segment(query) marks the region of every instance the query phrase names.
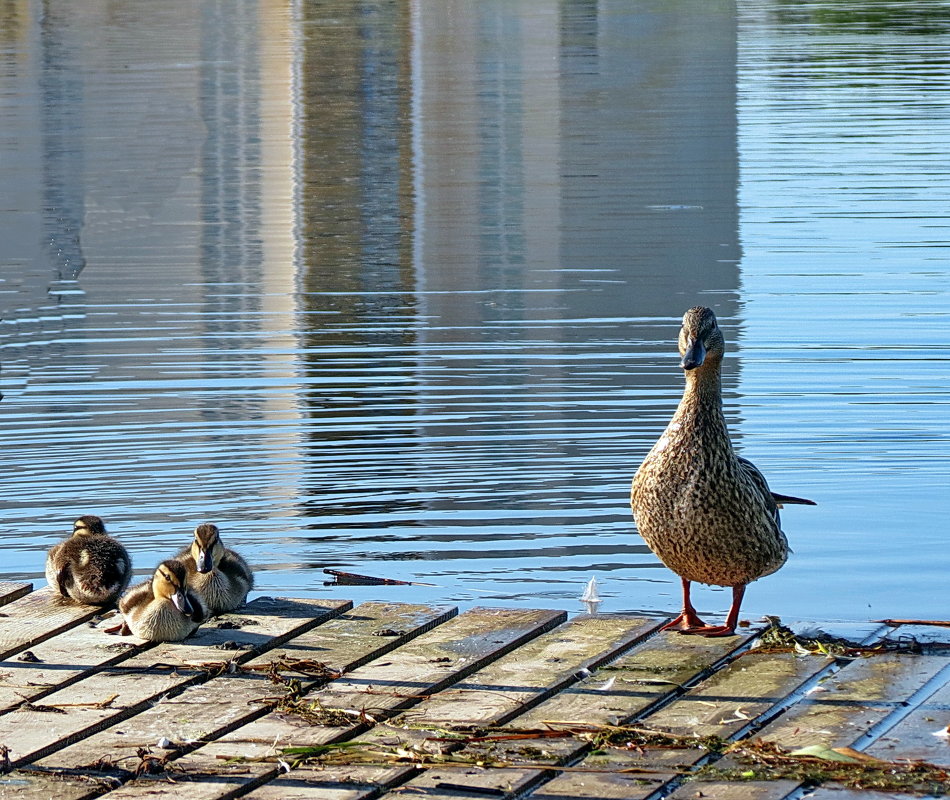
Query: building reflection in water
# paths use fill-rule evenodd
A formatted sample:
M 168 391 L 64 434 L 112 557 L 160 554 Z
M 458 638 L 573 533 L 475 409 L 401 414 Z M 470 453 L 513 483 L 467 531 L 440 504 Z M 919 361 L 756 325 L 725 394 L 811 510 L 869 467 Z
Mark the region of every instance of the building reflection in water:
M 116 454 L 146 461 L 140 479 L 154 493 L 182 499 L 149 512 L 177 519 L 209 514 L 264 519 L 262 531 L 306 528 L 324 544 L 360 537 L 379 558 L 490 559 L 490 542 L 591 536 L 557 546 L 574 554 L 610 553 L 620 567 L 640 551 L 613 497 L 680 386 L 670 353 L 679 315 L 696 301 L 714 304 L 728 327 L 736 325 L 738 284 L 735 8 L 723 0 L 685 8 L 658 0 L 557 2 L 412 0 L 408 3 L 226 0 L 71 4 L 58 0 L 22 0 L 4 6 L 3 83 L 25 101 L 9 123 L 23 149 L 13 187 L 40 180 L 26 213 L 0 215 L 0 231 L 18 264 L 43 276 L 24 306 L 56 308 L 68 294 L 45 295 L 51 284 L 71 281 L 68 352 L 100 418 L 114 412 L 121 435 L 98 433 L 73 460 L 76 471 Z M 145 424 L 168 431 L 161 453 L 140 434 Z M 86 410 L 83 397 L 64 393 L 55 401 L 77 415 Z M 93 329 L 115 325 L 105 360 Z M 625 535 L 624 542 L 597 543 L 598 529 Z M 56 366 L 48 349 L 25 370 Z
M 582 383 L 618 396 L 633 379 L 647 395 L 676 393 L 680 379 L 671 365 L 676 321 L 689 304 L 709 302 L 732 327 L 737 313 L 738 259 L 735 12 L 732 2 L 711 3 L 689 13 L 661 2 L 517 3 L 414 0 L 404 10 L 369 3 L 347 6 L 304 28 L 301 51 L 302 202 L 301 284 L 308 313 L 306 368 L 314 383 L 306 410 L 316 419 L 389 416 L 386 424 L 312 426 L 313 447 L 333 447 L 360 483 L 362 500 L 340 492 L 339 507 L 327 499 L 338 479 L 313 458 L 311 511 L 333 511 L 313 527 L 338 529 L 348 508 L 358 528 L 372 515 L 376 526 L 402 528 L 406 538 L 466 539 L 465 526 L 478 541 L 511 538 L 514 517 L 553 527 L 576 519 L 542 512 L 538 492 L 572 488 L 553 465 L 598 457 L 592 445 L 570 434 L 577 409 L 556 404 Z M 633 377 L 621 369 L 594 377 L 583 368 L 583 345 L 607 328 L 621 352 L 657 352 L 656 368 Z M 640 403 L 635 412 L 646 419 L 669 412 L 667 397 L 659 404 Z M 630 456 L 630 442 L 607 441 L 606 450 Z M 364 374 L 389 375 L 367 394 Z M 606 411 L 624 425 L 631 407 Z M 316 17 L 315 8 L 303 3 L 303 19 Z M 487 499 L 507 510 L 484 512 Z M 610 321 L 599 329 L 586 323 L 597 318 Z M 437 529 L 413 535 L 414 524 Z

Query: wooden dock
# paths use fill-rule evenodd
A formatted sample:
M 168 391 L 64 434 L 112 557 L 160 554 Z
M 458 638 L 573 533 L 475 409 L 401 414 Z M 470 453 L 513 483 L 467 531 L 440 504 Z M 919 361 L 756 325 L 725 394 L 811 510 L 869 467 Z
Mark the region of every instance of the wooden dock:
M 639 615 L 577 616 L 550 610 L 476 608 L 460 613 L 453 607 L 329 600 L 257 598 L 237 613 L 213 619 L 183 643 L 153 644 L 107 634 L 98 609 L 67 604 L 45 589 L 0 582 L 0 798 L 76 800 L 105 796 L 114 800 L 150 797 L 358 800 L 373 798 L 532 798 L 536 800 L 585 800 L 656 797 L 773 800 L 804 795 L 822 800 L 945 794 L 950 766 L 950 628 L 867 624 L 846 642 L 790 637 L 784 630 L 763 624 L 731 637 L 708 639 L 657 631 L 664 619 Z

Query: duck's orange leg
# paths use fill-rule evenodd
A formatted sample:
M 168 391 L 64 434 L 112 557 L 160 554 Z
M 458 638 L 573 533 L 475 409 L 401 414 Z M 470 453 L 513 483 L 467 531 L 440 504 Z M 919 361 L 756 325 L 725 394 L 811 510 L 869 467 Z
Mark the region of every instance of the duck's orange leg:
M 683 610 L 679 615 L 669 622 L 661 627 L 660 630 L 677 630 L 686 633 L 691 633 L 698 629 L 709 628 L 704 621 L 700 619 L 694 607 L 692 606 L 690 596 L 690 581 L 681 577 L 683 600 Z
M 697 627 L 681 628 L 681 632 L 685 634 L 702 635 L 708 637 L 729 636 L 735 634 L 735 629 L 738 622 L 739 612 L 745 589 L 745 584 L 732 587 L 733 600 L 724 625 L 720 626 L 711 626 L 703 624 Z

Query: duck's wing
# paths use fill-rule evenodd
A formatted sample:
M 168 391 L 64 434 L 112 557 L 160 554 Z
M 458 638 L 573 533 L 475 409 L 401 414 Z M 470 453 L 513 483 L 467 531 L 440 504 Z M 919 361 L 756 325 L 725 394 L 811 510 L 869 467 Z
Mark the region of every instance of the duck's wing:
M 94 568 L 99 583 L 108 590 L 108 594 L 120 591 L 128 585 L 131 577 L 131 560 L 127 551 L 118 541 L 110 537 L 102 537 L 102 539 L 91 543 L 88 548 L 90 555 L 90 563 Z
M 58 589 L 63 597 L 70 597 L 69 590 L 73 583 L 71 567 L 71 563 L 67 561 L 59 570 L 56 575 L 56 581 Z
M 797 497 L 774 492 L 769 489 L 766 479 L 754 464 L 750 461 L 738 455 L 737 457 L 740 467 L 745 475 L 755 484 L 761 494 L 769 496 L 776 509 L 780 509 L 785 504 L 818 505 L 814 501 Z
M 154 598 L 151 579 L 147 579 L 131 588 L 122 596 L 119 602 L 119 610 L 125 617 L 137 609 L 140 611 L 146 607 Z
M 753 485 L 754 485 L 764 504 L 774 518 L 777 525 L 780 525 L 779 506 L 772 493 L 764 476 L 758 468 L 749 460 L 740 456 L 736 456 L 741 471 L 746 479 Z
M 219 564 L 218 569 L 232 578 L 247 584 L 248 589 L 253 588 L 253 572 L 246 560 L 239 554 L 233 550 L 227 549 Z

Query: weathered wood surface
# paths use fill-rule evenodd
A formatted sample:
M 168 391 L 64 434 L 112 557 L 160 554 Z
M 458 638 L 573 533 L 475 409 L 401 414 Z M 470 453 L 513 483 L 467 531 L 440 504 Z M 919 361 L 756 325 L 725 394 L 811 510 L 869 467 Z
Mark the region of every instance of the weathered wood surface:
M 253 785 L 273 779 L 282 771 L 278 763 L 257 760 L 274 755 L 278 748 L 326 745 L 343 741 L 363 732 L 371 723 L 384 719 L 454 684 L 486 664 L 564 621 L 564 612 L 537 610 L 471 609 L 387 656 L 367 663 L 306 697 L 311 704 L 338 712 L 332 724 L 315 726 L 281 712 L 270 713 L 177 761 L 186 774 L 177 778 L 178 782 L 195 781 L 188 790 L 191 800 L 226 797 L 236 781 Z M 117 798 L 149 796 L 155 787 L 141 780 L 114 793 Z M 235 759 L 249 759 L 235 764 Z
M 684 738 L 684 746 L 695 740 L 694 746 L 669 749 L 664 745 L 652 746 L 648 743 L 633 751 L 589 755 L 579 764 L 590 769 L 647 770 L 642 774 L 632 772 L 619 775 L 571 773 L 554 779 L 545 791 L 573 795 L 577 800 L 610 796 L 623 787 L 623 797 L 644 799 L 658 789 L 660 784 L 675 781 L 684 767 L 694 766 L 705 759 L 708 751 L 701 741 L 706 737 L 728 740 L 736 738 L 756 720 L 796 690 L 807 680 L 828 666 L 831 660 L 816 657 L 802 658 L 790 653 L 765 655 L 745 653 L 639 723 L 651 732 L 663 733 Z
M 214 620 L 185 642 L 158 645 L 106 635 L 95 610 L 69 604 L 42 590 L 9 602 L 0 614 L 5 660 L 0 666 L 0 744 L 8 748 L 12 771 L 0 775 L 0 798 L 78 800 L 181 796 L 193 800 L 246 796 L 254 800 L 367 800 L 420 796 L 429 800 L 530 797 L 536 800 L 604 800 L 654 797 L 783 800 L 805 785 L 790 778 L 736 782 L 724 778 L 726 768 L 742 768 L 742 748 L 771 741 L 786 749 L 816 745 L 854 747 L 882 760 L 921 759 L 950 767 L 950 736 L 936 736 L 950 725 L 950 649 L 935 644 L 924 653 L 892 652 L 854 658 L 749 650 L 759 632 L 749 628 L 739 636 L 707 639 L 656 631 L 663 619 L 620 615 L 578 616 L 543 610 L 470 609 L 367 602 L 352 610 L 348 601 L 257 599 L 236 614 Z M 815 797 L 886 799 L 888 791 L 854 793 L 826 783 Z M 914 628 L 920 641 L 947 642 L 950 631 Z M 741 749 L 719 755 L 732 742 Z
M 0 686 L 0 715 L 10 712 L 26 702 L 37 702 L 45 696 L 65 687 L 87 675 L 96 668 L 116 664 L 149 647 L 127 637 L 113 637 L 104 634 L 102 628 L 109 626 L 109 620 L 99 622 L 89 622 L 66 630 L 59 635 L 9 656 L 4 660 L 2 670 L 4 679 Z
M 25 582 L 18 582 L 0 581 L 0 606 L 5 605 L 24 596 L 32 591 L 33 584 Z
M 239 615 L 225 615 L 200 628 L 196 634 L 184 642 L 159 644 L 134 655 L 118 665 L 90 674 L 87 678 L 44 697 L 41 705 L 31 705 L 16 709 L 0 717 L 0 741 L 10 748 L 9 756 L 14 766 L 33 762 L 77 740 L 143 711 L 159 698 L 208 679 L 210 675 L 202 664 L 233 661 L 240 663 L 265 650 L 280 644 L 295 633 L 310 629 L 324 617 L 342 612 L 348 604 L 339 601 L 281 600 L 259 598 L 243 608 Z
M 59 594 L 47 587 L 23 596 L 4 605 L 0 617 L 0 660 L 6 659 L 11 655 L 44 641 L 63 631 L 87 621 L 101 613 L 100 608 L 78 605 L 63 599 Z
M 428 744 L 432 739 L 442 737 L 444 730 L 455 727 L 474 728 L 512 724 L 528 711 L 577 681 L 581 675 L 616 657 L 657 629 L 663 620 L 621 616 L 587 617 L 576 618 L 553 631 L 542 635 L 485 667 L 446 691 L 424 700 L 384 726 L 379 726 L 359 736 L 361 745 L 386 753 L 398 748 L 424 752 L 438 749 L 464 757 L 478 756 L 477 748 L 453 748 L 450 742 L 434 748 Z M 361 783 L 368 787 L 404 782 L 405 771 L 381 775 L 378 768 L 366 767 L 361 770 L 350 767 L 321 776 L 323 781 Z M 403 791 L 428 796 L 435 786 L 445 782 L 443 778 L 424 774 L 403 786 Z M 492 769 L 486 783 L 495 787 L 499 778 Z M 278 776 L 276 783 L 287 783 L 295 774 Z M 511 783 L 507 775 L 501 777 L 505 786 Z M 458 785 L 474 785 L 461 780 Z
M 854 660 L 819 684 L 805 697 L 774 722 L 759 731 L 758 738 L 775 742 L 788 750 L 815 745 L 831 747 L 855 746 L 865 732 L 902 708 L 909 698 L 946 667 L 950 661 L 943 656 L 892 654 L 883 654 L 870 658 Z
M 620 725 L 644 710 L 673 695 L 749 640 L 750 636 L 709 639 L 698 637 L 684 637 L 676 633 L 666 632 L 658 635 L 601 671 L 589 676 L 511 721 L 499 733 L 499 737 L 515 730 L 557 728 L 567 721 L 592 725 Z M 462 785 L 476 791 L 502 785 L 511 791 L 522 792 L 545 778 L 545 769 L 490 769 L 464 774 L 434 769 L 409 784 L 426 797 L 454 796 Z M 575 739 L 506 740 L 500 738 L 484 743 L 473 743 L 455 754 L 477 760 L 502 758 L 512 765 L 525 760 L 525 754 L 530 753 L 532 762 L 554 766 L 575 760 L 590 748 L 589 743 Z M 446 785 L 457 787 L 451 790 L 439 789 Z
M 369 660 L 380 657 L 454 615 L 455 609 L 449 606 L 436 607 L 366 603 L 299 636 L 282 646 L 245 662 L 240 670 L 219 676 L 206 683 L 189 687 L 175 697 L 164 697 L 140 715 L 94 734 L 39 761 L 40 766 L 56 769 L 76 769 L 99 760 L 130 773 L 141 760 L 136 753 L 143 747 L 162 752 L 155 744 L 163 738 L 169 740 L 175 752 L 183 754 L 267 713 L 269 709 L 261 700 L 279 691 L 262 667 L 283 662 L 319 660 L 332 670 L 346 673 Z M 302 692 L 321 683 L 319 678 L 287 670 L 287 676 L 300 681 Z M 396 635 L 379 635 L 389 631 Z
M 950 679 L 946 684 L 885 733 L 867 749 L 868 754 L 886 760 L 904 759 L 925 761 L 950 768 Z

